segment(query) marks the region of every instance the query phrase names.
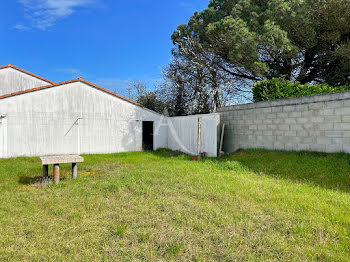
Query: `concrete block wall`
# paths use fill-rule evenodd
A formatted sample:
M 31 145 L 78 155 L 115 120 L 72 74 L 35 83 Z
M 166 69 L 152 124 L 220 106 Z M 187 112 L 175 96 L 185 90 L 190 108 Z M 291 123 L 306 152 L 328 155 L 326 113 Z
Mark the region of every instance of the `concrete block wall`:
M 313 151 L 326 152 L 343 152 L 350 153 L 350 92 L 342 92 L 338 93 L 326 94 L 299 98 L 286 99 L 255 103 L 231 106 L 218 108 L 221 118 L 221 123 L 226 125 L 223 147 L 224 152 L 233 152 L 239 149 L 246 149 L 259 148 L 273 150 Z

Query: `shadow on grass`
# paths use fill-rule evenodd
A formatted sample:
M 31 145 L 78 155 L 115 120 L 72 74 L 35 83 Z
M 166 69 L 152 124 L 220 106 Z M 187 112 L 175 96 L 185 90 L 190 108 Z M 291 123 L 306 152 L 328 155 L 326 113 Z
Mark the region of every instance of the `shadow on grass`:
M 350 170 L 349 159 L 350 155 L 346 154 L 332 154 L 309 152 L 290 152 L 278 151 L 256 150 L 242 150 L 228 156 L 224 156 L 217 158 L 209 158 L 203 157 L 203 165 L 210 163 L 215 165 L 219 170 L 234 170 L 238 172 L 248 170 L 257 175 L 264 175 L 279 179 L 282 179 L 304 184 L 319 186 L 323 188 L 350 193 Z M 104 174 L 109 173 L 112 175 L 116 173 L 121 169 L 125 167 L 124 159 L 118 154 L 117 158 L 113 155 L 97 158 L 87 166 L 83 165 L 81 171 Z M 174 151 L 167 149 L 160 149 L 152 152 L 146 153 L 150 158 L 144 158 L 140 157 L 140 153 L 136 154 L 125 154 L 125 158 L 131 158 L 131 164 L 145 161 L 161 159 L 172 159 L 182 161 L 190 161 L 192 157 L 179 151 Z M 31 176 L 21 176 L 18 182 L 23 185 L 42 183 L 42 176 L 32 173 Z M 61 171 L 61 181 L 70 177 L 70 166 L 65 166 Z M 98 166 L 99 162 L 105 162 Z M 52 174 L 51 168 L 49 173 Z
M 173 151 L 169 149 L 163 148 L 152 151 L 150 151 L 152 154 L 158 157 L 163 158 L 180 157 L 180 156 L 186 158 L 191 159 L 191 156 L 188 155 L 180 151 Z
M 266 175 L 274 178 L 287 180 L 300 183 L 317 186 L 328 189 L 350 193 L 350 175 L 349 154 L 339 153 L 330 154 L 326 153 L 310 152 L 295 152 L 279 151 L 257 150 L 241 150 L 230 155 L 226 155 L 216 158 L 209 158 L 203 157 L 203 164 L 207 161 L 214 162 L 219 170 L 234 170 L 239 172 L 241 170 L 248 170 L 258 175 Z M 177 151 L 172 151 L 168 149 L 160 149 L 151 153 L 159 158 L 177 158 L 180 160 L 191 160 L 191 156 L 185 154 Z
M 43 177 L 41 176 L 30 177 L 26 176 L 21 176 L 18 181 L 20 184 L 27 185 L 42 183 L 43 181 Z
M 349 155 L 342 153 L 329 154 L 325 153 L 309 152 L 290 152 L 278 151 L 256 150 L 241 150 L 229 156 L 225 156 L 218 158 L 218 162 L 236 161 L 253 172 L 260 175 L 264 174 L 275 178 L 282 179 L 319 186 L 323 188 L 350 193 L 350 174 Z
M 21 176 L 18 181 L 19 184 L 26 185 L 32 185 L 36 186 L 40 185 L 45 185 L 53 183 L 53 179 L 52 177 L 48 177 L 45 181 L 42 176 L 28 177 L 30 176 Z M 67 177 L 65 176 L 60 176 L 60 183 L 67 180 Z

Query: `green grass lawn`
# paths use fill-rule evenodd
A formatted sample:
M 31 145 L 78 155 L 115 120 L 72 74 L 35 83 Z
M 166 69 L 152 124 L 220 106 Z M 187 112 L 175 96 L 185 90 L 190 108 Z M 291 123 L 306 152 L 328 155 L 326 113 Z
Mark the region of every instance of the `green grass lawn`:
M 42 171 L 39 158 L 23 158 L 0 160 L 0 261 L 94 261 L 143 260 L 154 261 L 177 260 L 187 261 L 240 260 L 299 260 L 343 261 L 350 260 L 350 176 L 349 155 L 341 154 L 294 153 L 259 151 L 242 151 L 231 156 L 218 159 L 206 159 L 201 162 L 190 161 L 190 157 L 164 150 L 151 153 L 131 153 L 85 156 L 85 163 L 79 166 L 79 179 L 70 180 L 70 165 L 61 165 L 62 182 L 58 185 L 43 185 L 39 183 Z

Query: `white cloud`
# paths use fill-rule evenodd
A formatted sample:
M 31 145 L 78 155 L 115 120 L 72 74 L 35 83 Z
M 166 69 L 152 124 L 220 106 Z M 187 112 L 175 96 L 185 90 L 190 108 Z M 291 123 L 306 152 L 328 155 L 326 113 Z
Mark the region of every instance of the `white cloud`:
M 27 30 L 31 28 L 37 28 L 42 30 L 46 30 L 51 27 L 55 25 L 58 20 L 62 19 L 71 15 L 75 12 L 80 8 L 85 8 L 90 7 L 94 4 L 96 4 L 98 0 L 18 0 L 18 3 L 22 4 L 24 8 L 26 13 L 25 17 L 29 22 L 29 26 L 22 23 L 15 26 L 16 29 L 23 30 Z
M 14 26 L 15 29 L 23 31 L 27 31 L 31 29 L 31 28 L 22 24 L 18 24 Z

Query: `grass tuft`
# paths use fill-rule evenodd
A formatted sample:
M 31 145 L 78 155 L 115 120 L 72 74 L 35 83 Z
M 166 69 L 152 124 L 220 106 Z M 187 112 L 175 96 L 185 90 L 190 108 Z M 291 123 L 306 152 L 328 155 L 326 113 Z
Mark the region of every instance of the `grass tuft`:
M 234 154 L 215 159 L 203 157 L 202 161 L 190 161 L 191 157 L 182 153 L 163 149 L 155 152 L 142 152 L 101 155 L 86 155 L 84 164 L 79 164 L 79 179 L 71 180 L 71 165 L 61 165 L 62 180 L 59 185 L 41 182 L 42 169 L 38 158 L 0 159 L 0 261 L 164 261 L 169 260 L 192 261 L 270 261 L 274 260 L 301 261 L 317 260 L 330 261 L 350 261 L 350 176 L 349 155 L 257 150 L 240 151 Z
M 114 237 L 121 237 L 126 233 L 128 229 L 128 225 L 124 224 L 117 224 L 119 225 L 115 225 L 110 228 L 111 235 Z
M 174 258 L 175 257 L 180 253 L 182 246 L 181 244 L 175 243 L 173 244 L 171 244 L 167 245 L 167 258 L 170 259 Z

